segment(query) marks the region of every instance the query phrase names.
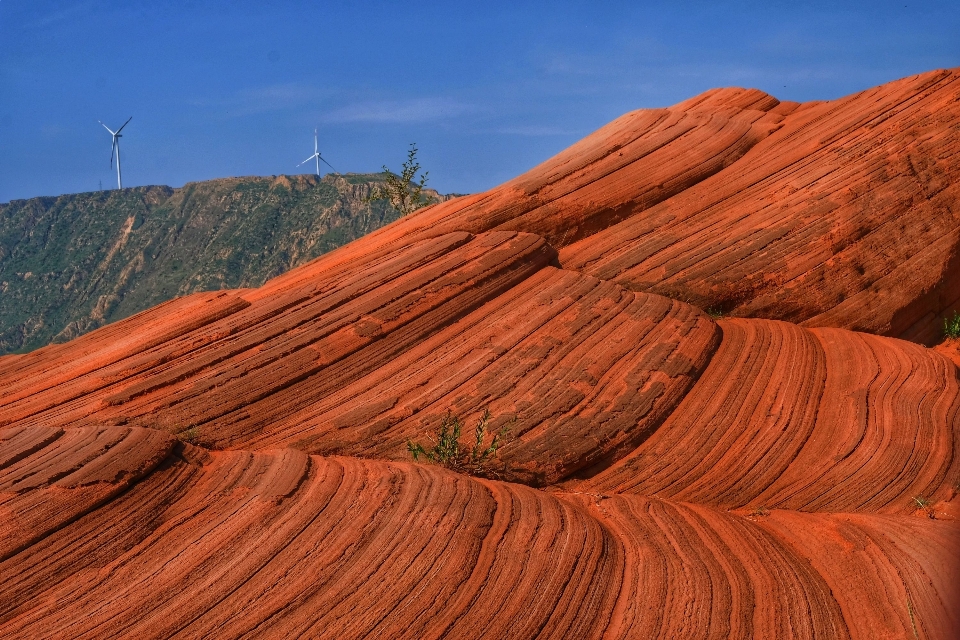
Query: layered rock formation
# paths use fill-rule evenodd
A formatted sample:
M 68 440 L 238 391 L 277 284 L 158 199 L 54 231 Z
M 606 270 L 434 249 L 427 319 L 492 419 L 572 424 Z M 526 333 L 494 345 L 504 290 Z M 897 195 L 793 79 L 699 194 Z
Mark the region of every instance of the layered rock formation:
M 717 90 L 667 109 L 630 113 L 545 164 L 490 192 L 434 205 L 255 288 L 195 294 L 169 302 L 61 345 L 0 359 L 0 574 L 0 633 L 36 637 L 192 637 L 817 638 L 953 638 L 960 632 L 960 378 L 948 346 L 926 349 L 942 316 L 956 306 L 957 273 L 949 268 L 960 227 L 955 154 L 960 148 L 960 72 L 931 72 L 826 104 L 786 104 L 755 90 Z M 495 461 L 477 478 L 410 461 L 408 441 L 429 442 L 447 411 L 471 424 L 488 408 L 491 430 L 510 429 Z M 909 184 L 906 166 L 924 167 Z M 931 186 L 922 199 L 910 184 Z

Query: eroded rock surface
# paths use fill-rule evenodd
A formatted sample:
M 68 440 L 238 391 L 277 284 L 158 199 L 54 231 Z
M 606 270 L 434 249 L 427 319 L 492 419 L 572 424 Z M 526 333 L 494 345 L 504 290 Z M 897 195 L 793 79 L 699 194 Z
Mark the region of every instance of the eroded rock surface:
M 788 638 L 955 638 L 960 631 L 960 380 L 954 342 L 927 349 L 960 294 L 954 261 L 960 220 L 956 199 L 960 80 L 955 70 L 912 77 L 840 100 L 798 105 L 752 90 L 718 89 L 670 108 L 629 113 L 534 170 L 496 189 L 432 206 L 253 289 L 200 293 L 174 300 L 66 343 L 0 361 L 0 635 L 33 637 Z M 490 432 L 510 428 L 494 462 L 476 478 L 409 460 L 408 441 L 428 443 L 448 411 L 471 427 L 488 408 Z
M 367 637 L 764 637 L 833 638 L 902 635 L 916 623 L 928 636 L 957 626 L 957 613 L 944 598 L 955 596 L 957 528 L 947 521 L 874 515 L 839 515 L 782 511 L 753 515 L 644 496 L 540 492 L 518 484 L 478 480 L 434 467 L 353 458 L 308 456 L 295 450 L 212 452 L 158 438 L 157 430 L 116 428 L 57 430 L 39 427 L 4 432 L 4 451 L 20 451 L 0 469 L 0 508 L 4 510 L 0 634 L 35 637 L 308 636 Z M 58 505 L 68 517 L 25 528 L 14 523 L 33 522 L 39 502 Z M 36 474 L 38 469 L 73 469 L 58 481 L 55 473 Z M 153 455 L 130 457 L 125 442 Z M 137 484 L 125 484 L 121 477 L 139 477 Z
M 738 315 L 781 319 L 810 326 L 842 327 L 932 343 L 940 339 L 941 318 L 960 303 L 960 83 L 957 70 L 922 74 L 834 101 L 803 105 L 784 117 L 779 129 L 758 143 L 730 168 L 700 182 L 682 193 L 560 252 L 564 266 L 643 290 L 665 294 Z

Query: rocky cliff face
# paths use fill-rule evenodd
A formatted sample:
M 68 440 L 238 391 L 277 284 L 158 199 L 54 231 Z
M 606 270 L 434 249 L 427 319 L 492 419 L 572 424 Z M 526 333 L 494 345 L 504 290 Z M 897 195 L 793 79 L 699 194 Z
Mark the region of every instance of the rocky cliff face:
M 222 179 L 188 184 L 178 189 L 156 186 L 13 201 L 0 206 L 0 353 L 27 351 L 52 342 L 62 342 L 180 295 L 206 290 L 255 287 L 269 279 L 395 220 L 398 215 L 384 202 L 364 203 L 379 174 L 349 174 L 319 179 L 311 175 Z M 447 199 L 432 191 L 427 195 L 434 203 Z

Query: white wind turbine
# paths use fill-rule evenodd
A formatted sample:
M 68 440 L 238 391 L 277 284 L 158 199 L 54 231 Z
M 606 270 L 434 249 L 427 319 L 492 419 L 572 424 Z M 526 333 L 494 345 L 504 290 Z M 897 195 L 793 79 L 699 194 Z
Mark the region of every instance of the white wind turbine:
M 297 165 L 298 167 L 313 159 L 317 160 L 316 161 L 316 171 L 318 178 L 320 175 L 320 169 L 319 164 L 322 160 L 328 166 L 336 172 L 336 169 L 331 165 L 326 160 L 322 158 L 318 150 L 317 128 L 315 130 L 315 150 L 314 154 L 309 157 L 305 160 Z
M 116 153 L 117 161 L 118 189 L 122 189 L 120 160 L 119 139 L 121 136 L 120 132 L 132 119 L 132 115 L 115 133 L 101 121 L 98 121 L 113 137 L 111 153 L 110 165 L 112 169 L 114 151 Z

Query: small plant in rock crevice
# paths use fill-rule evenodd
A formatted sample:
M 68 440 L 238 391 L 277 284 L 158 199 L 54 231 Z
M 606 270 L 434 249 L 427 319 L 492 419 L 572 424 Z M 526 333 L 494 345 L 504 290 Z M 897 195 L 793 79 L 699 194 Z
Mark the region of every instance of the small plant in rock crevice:
M 916 508 L 924 511 L 929 518 L 934 519 L 935 515 L 933 508 L 933 500 L 922 495 L 913 497 L 913 501 Z
M 419 442 L 407 441 L 407 449 L 415 461 L 425 460 L 460 473 L 477 474 L 483 472 L 485 465 L 496 456 L 510 427 L 505 426 L 495 433 L 487 444 L 488 426 L 491 416 L 490 411 L 485 409 L 474 430 L 472 446 L 463 446 L 460 441 L 464 425 L 462 420 L 448 411 L 430 439 L 432 446 L 426 447 Z
M 187 444 L 195 444 L 199 438 L 199 426 L 187 427 L 184 423 L 183 413 L 177 412 L 175 416 L 168 418 L 169 421 L 167 430 L 176 438 L 180 441 Z
M 175 433 L 175 437 L 182 442 L 189 444 L 194 444 L 198 441 L 200 434 L 199 427 L 195 426 L 182 430 Z
M 714 321 L 725 318 L 727 314 L 719 307 L 712 306 L 705 309 L 705 313 Z
M 160 418 L 155 418 L 151 420 L 145 416 L 136 421 L 137 426 L 160 429 L 169 433 L 182 442 L 188 444 L 197 444 L 201 436 L 201 430 L 200 425 L 186 426 L 186 421 L 182 413 L 178 412 L 172 416 L 166 416 L 166 419 Z
M 960 313 L 954 311 L 953 317 L 944 317 L 944 335 L 946 338 L 953 339 L 960 338 Z

